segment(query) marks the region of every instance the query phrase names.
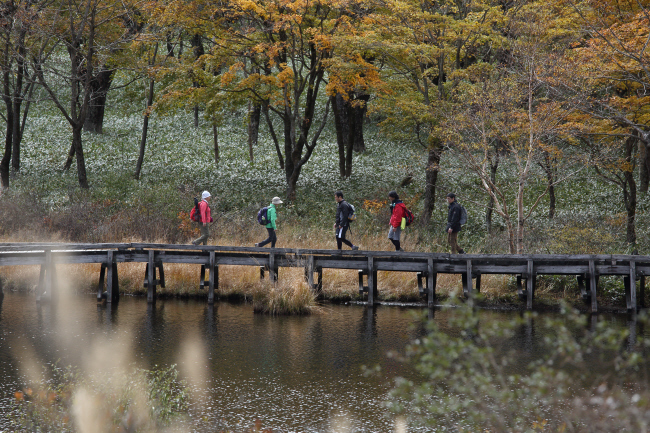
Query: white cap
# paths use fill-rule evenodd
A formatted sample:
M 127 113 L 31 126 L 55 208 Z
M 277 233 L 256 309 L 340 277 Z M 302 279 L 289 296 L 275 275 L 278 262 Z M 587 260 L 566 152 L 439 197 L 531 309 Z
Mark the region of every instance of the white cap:
M 283 203 L 281 199 L 277 196 L 272 199 L 272 204 L 281 204 Z
M 202 199 L 205 199 L 212 196 L 211 195 L 208 191 L 203 191 L 202 195 Z

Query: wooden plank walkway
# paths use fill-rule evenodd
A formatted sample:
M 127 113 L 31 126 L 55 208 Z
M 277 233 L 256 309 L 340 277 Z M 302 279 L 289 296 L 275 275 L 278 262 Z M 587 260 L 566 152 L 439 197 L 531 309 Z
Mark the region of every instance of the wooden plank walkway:
M 261 279 L 267 271 L 270 279 L 277 282 L 279 269 L 283 267 L 304 267 L 306 281 L 315 292 L 322 289 L 323 269 L 357 269 L 360 293 L 367 293 L 367 303 L 372 306 L 377 300 L 377 271 L 416 272 L 420 292 L 429 307 L 435 306 L 437 274 L 461 274 L 464 294 L 468 298 L 481 289 L 481 276 L 487 274 L 503 274 L 517 276 L 517 292 L 529 310 L 533 308 L 536 277 L 540 275 L 575 275 L 584 301 L 590 304 L 591 312 L 597 312 L 597 291 L 599 276 L 620 276 L 624 278 L 627 311 L 637 311 L 638 307 L 645 307 L 645 277 L 650 274 L 650 256 L 614 255 L 456 255 L 441 253 L 300 249 L 178 245 L 145 243 L 87 244 L 57 243 L 0 243 L 0 266 L 37 265 L 41 266 L 37 295 L 38 301 L 56 297 L 55 277 L 57 264 L 101 263 L 97 297 L 98 301 L 115 302 L 119 299 L 118 263 L 132 262 L 145 263 L 144 285 L 147 289 L 148 302 L 155 302 L 157 286 L 165 286 L 164 263 L 180 263 L 201 265 L 199 287 L 208 289 L 208 303 L 213 304 L 219 283 L 218 275 L 219 265 L 252 266 L 259 267 Z M 641 305 L 637 305 L 636 281 L 640 281 L 640 295 Z

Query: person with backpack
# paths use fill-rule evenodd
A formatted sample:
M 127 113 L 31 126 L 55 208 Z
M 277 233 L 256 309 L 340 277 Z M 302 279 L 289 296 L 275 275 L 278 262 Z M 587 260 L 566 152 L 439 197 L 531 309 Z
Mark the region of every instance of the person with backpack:
M 282 200 L 278 197 L 273 197 L 271 204 L 267 207 L 266 214 L 266 219 L 267 223 L 265 226 L 267 230 L 268 234 L 268 238 L 260 243 L 256 243 L 254 247 L 262 247 L 271 242 L 271 247 L 274 248 L 277 240 L 276 231 L 277 226 L 276 223 L 277 218 L 276 205 L 283 204 Z
M 402 227 L 402 221 L 406 219 L 407 215 L 407 210 L 405 204 L 400 200 L 396 191 L 390 191 L 388 195 L 391 202 L 390 206 L 391 212 L 390 225 L 388 237 L 395 247 L 395 251 L 405 251 L 401 248 L 400 239 Z
M 353 250 L 359 250 L 358 246 L 353 245 L 350 241 L 346 239 L 346 233 L 350 226 L 350 216 L 353 215 L 354 211 L 352 207 L 344 198 L 342 190 L 335 193 L 335 200 L 337 203 L 336 215 L 334 227 L 338 250 L 342 250 L 342 244 L 344 243 Z
M 456 195 L 453 193 L 447 193 L 448 211 L 448 220 L 446 228 L 448 235 L 448 242 L 450 245 L 452 250 L 452 254 L 464 254 L 464 250 L 458 245 L 457 239 L 458 233 L 461 229 L 461 223 L 462 209 L 460 204 L 456 200 Z
M 207 245 L 207 240 L 209 236 L 209 228 L 208 224 L 213 221 L 211 215 L 211 210 L 209 206 L 208 202 L 212 195 L 207 191 L 203 191 L 202 196 L 202 200 L 198 204 L 200 218 L 197 222 L 201 230 L 201 236 L 193 241 L 192 240 L 192 244 L 196 246 L 200 244 Z

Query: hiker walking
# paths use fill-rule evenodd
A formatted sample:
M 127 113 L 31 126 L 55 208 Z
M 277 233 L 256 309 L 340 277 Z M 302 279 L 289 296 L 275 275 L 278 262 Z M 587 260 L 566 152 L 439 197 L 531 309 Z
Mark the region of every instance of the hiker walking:
M 343 192 L 338 190 L 335 194 L 335 201 L 337 202 L 336 217 L 334 227 L 338 250 L 342 250 L 342 244 L 344 243 L 353 250 L 359 250 L 358 246 L 353 245 L 350 241 L 346 239 L 346 233 L 349 228 L 350 221 L 349 217 L 352 212 L 351 205 L 344 200 Z
M 277 217 L 276 206 L 283 203 L 279 197 L 274 197 L 271 203 L 268 207 L 267 212 L 267 218 L 266 218 L 268 222 L 265 226 L 268 232 L 268 238 L 260 243 L 256 243 L 254 247 L 262 247 L 271 242 L 271 247 L 274 248 L 277 240 L 276 231 L 276 221 Z
M 213 221 L 211 215 L 211 210 L 209 206 L 208 202 L 212 195 L 207 191 L 203 191 L 202 195 L 202 199 L 199 203 L 199 207 L 200 219 L 198 223 L 201 231 L 201 236 L 193 241 L 192 242 L 193 245 L 198 245 L 203 242 L 203 245 L 207 245 L 207 240 L 209 236 L 209 223 Z
M 396 251 L 404 251 L 400 245 L 400 239 L 402 228 L 402 222 L 406 217 L 406 207 L 400 199 L 396 191 L 391 191 L 388 196 L 391 202 L 390 207 L 391 211 L 390 226 L 388 235 L 388 239 L 393 243 Z
M 452 254 L 464 254 L 464 250 L 458 245 L 457 239 L 458 233 L 461 229 L 461 214 L 462 212 L 460 204 L 456 201 L 456 197 L 454 193 L 447 193 L 448 211 L 448 220 L 447 224 L 448 242 L 451 247 Z

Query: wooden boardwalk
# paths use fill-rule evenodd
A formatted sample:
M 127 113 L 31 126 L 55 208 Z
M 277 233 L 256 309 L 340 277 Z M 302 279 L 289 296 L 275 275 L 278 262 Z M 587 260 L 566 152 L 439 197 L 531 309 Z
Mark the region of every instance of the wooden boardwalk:
M 378 290 L 377 271 L 416 272 L 420 292 L 429 307 L 435 306 L 437 274 L 460 274 L 462 278 L 464 295 L 470 297 L 481 289 L 481 276 L 487 274 L 516 275 L 518 294 L 529 310 L 533 308 L 536 277 L 540 275 L 575 275 L 584 302 L 589 303 L 592 312 L 597 312 L 598 281 L 600 276 L 620 276 L 624 278 L 627 311 L 637 311 L 638 307 L 644 307 L 645 277 L 650 274 L 650 256 L 624 255 L 486 255 L 377 251 L 326 250 L 154 244 L 144 243 L 103 244 L 21 243 L 0 243 L 0 275 L 2 266 L 40 265 L 37 300 L 56 297 L 55 277 L 57 264 L 101 263 L 97 297 L 98 301 L 115 302 L 119 299 L 118 263 L 132 262 L 145 263 L 144 285 L 147 289 L 148 302 L 155 302 L 157 286 L 165 286 L 164 263 L 201 264 L 199 286 L 208 289 L 208 303 L 213 304 L 219 285 L 219 265 L 257 266 L 263 279 L 267 271 L 270 279 L 277 281 L 279 268 L 296 267 L 304 268 L 306 282 L 316 291 L 322 290 L 323 269 L 342 269 L 357 270 L 360 293 L 367 293 L 367 304 L 372 305 L 376 302 Z M 640 281 L 640 295 L 641 305 L 637 305 L 637 281 Z

